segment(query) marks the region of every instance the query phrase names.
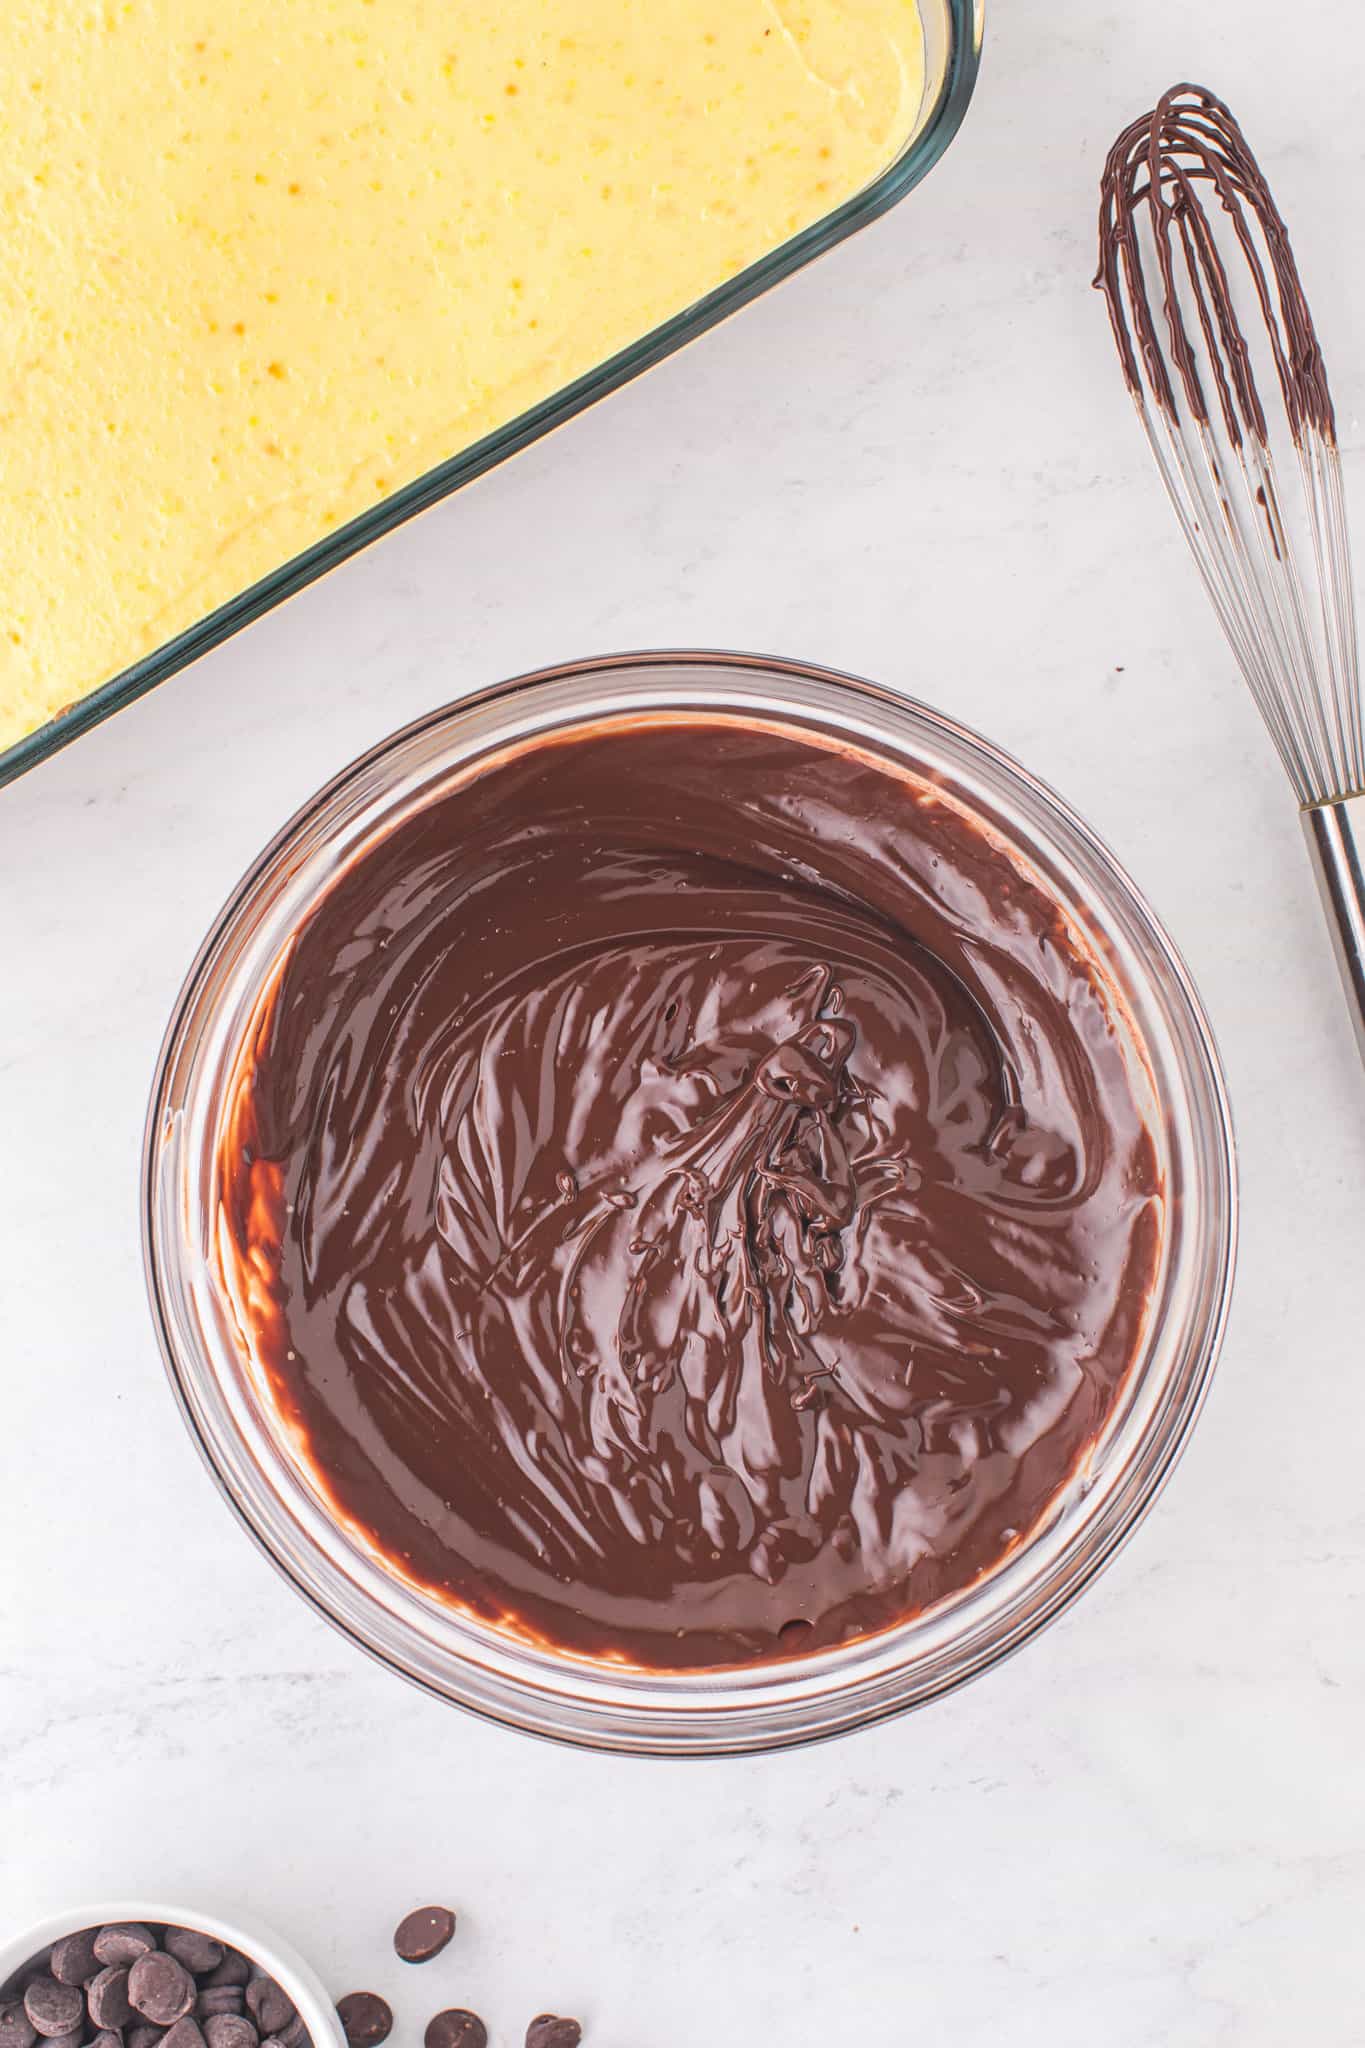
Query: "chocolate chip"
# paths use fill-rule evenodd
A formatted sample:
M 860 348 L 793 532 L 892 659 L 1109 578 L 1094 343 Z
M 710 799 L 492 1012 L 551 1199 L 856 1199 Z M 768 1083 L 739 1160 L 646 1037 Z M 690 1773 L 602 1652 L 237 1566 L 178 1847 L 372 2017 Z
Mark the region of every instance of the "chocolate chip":
M 256 2028 L 251 2021 L 241 2016 L 224 2014 L 210 2016 L 203 2022 L 203 2032 L 208 2048 L 257 2048 L 259 2036 Z
M 466 2009 L 447 2009 L 435 2015 L 428 2023 L 424 2037 L 425 2048 L 486 2048 L 488 2037 L 486 2027 L 478 2015 Z
M 49 1967 L 51 1952 L 49 1948 L 42 1952 L 41 1958 L 32 1958 L 25 1964 L 11 1973 L 0 1985 L 0 2007 L 22 2002 L 23 1995 L 29 1983 L 51 1974 Z
M 63 1938 L 54 1945 L 50 1961 L 51 1974 L 60 1983 L 79 1986 L 86 1984 L 99 1972 L 101 1965 L 94 1948 L 96 1929 L 87 1929 Z
M 152 1952 L 139 1957 L 129 1970 L 128 1995 L 134 2008 L 152 2023 L 167 2028 L 191 2011 L 196 1997 L 196 1987 L 190 1973 L 171 1954 Z
M 196 2002 L 196 2012 L 200 2019 L 216 2015 L 230 2015 L 241 2016 L 245 2009 L 244 1988 L 237 1984 L 209 1985 L 199 1991 Z
M 410 1912 L 399 1924 L 394 1935 L 394 1948 L 400 1959 L 410 1963 L 423 1963 L 432 1959 L 448 1945 L 454 1934 L 456 1926 L 456 1914 L 444 1906 L 426 1906 Z
M 162 2048 L 205 2048 L 205 2037 L 195 2018 L 187 2015 L 173 2024 L 163 2037 Z
M 243 1987 L 251 1980 L 252 1966 L 246 1957 L 234 1949 L 226 1948 L 221 1962 L 211 1972 L 206 1980 L 207 1987 L 234 1986 Z
M 531 2021 L 526 2034 L 526 2048 L 577 2048 L 582 2038 L 582 2028 L 577 2020 L 544 2013 Z
M 53 2048 L 81 2048 L 84 2038 L 84 2027 L 78 2027 L 61 2035 L 47 2038 Z
M 21 2000 L 12 2000 L 0 2006 L 0 2048 L 33 2048 L 38 2038 L 38 2033 L 28 2016 Z
M 155 1948 L 155 1941 L 150 1929 L 141 1923 L 114 1923 L 100 1929 L 93 1940 L 94 1954 L 102 1965 L 131 1964 Z
M 200 1975 L 213 1971 L 224 1961 L 224 1947 L 221 1942 L 194 1929 L 168 1926 L 163 1939 L 163 1948 L 193 1974 Z
M 300 2015 L 296 2011 L 285 2027 L 272 2037 L 282 2043 L 284 2048 L 302 2048 L 311 2041 L 308 2031 Z
M 122 2036 L 117 2030 L 102 2029 L 91 2037 L 89 2048 L 122 2048 Z
M 348 1994 L 338 2001 L 336 2009 L 351 2048 L 375 2048 L 389 2036 L 393 2025 L 393 2014 L 387 2002 L 372 1992 L 361 1991 Z
M 163 2037 L 164 2030 L 160 2027 L 148 2024 L 139 2024 L 131 2027 L 125 2037 L 125 2048 L 157 2048 Z
M 29 1958 L 3 1987 L 4 2000 L 20 1999 L 28 1984 L 39 1978 L 51 1975 L 50 1964 L 54 1946 L 49 1944 Z
M 55 2038 L 79 2028 L 84 2015 L 84 2001 L 79 1987 L 60 1983 L 48 1975 L 30 1982 L 24 1993 L 24 2009 L 30 2022 L 41 2036 Z
M 295 2015 L 295 2007 L 280 1985 L 268 1976 L 261 1976 L 247 1985 L 245 1992 L 245 2002 L 262 2036 L 281 2034 Z
M 104 1967 L 85 1989 L 91 2023 L 99 2030 L 117 2030 L 125 2026 L 133 2014 L 128 1989 L 130 1971 L 127 1965 L 118 1964 Z

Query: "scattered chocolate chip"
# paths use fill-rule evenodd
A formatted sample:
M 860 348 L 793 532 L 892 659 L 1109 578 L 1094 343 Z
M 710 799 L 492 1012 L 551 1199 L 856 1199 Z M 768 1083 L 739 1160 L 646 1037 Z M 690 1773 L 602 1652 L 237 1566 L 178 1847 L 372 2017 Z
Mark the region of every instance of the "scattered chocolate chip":
M 242 2016 L 224 2014 L 210 2016 L 203 2022 L 203 2032 L 208 2048 L 257 2048 L 259 2038 L 257 2030 L 251 2021 Z
M 96 1929 L 87 1929 L 64 1938 L 54 1944 L 49 1965 L 52 1976 L 59 1982 L 68 1985 L 83 1986 L 99 1972 L 101 1965 L 94 1948 Z
M 158 2026 L 147 2024 L 131 2026 L 125 2037 L 125 2048 L 157 2048 L 163 2037 L 164 2030 Z
M 28 2016 L 21 2000 L 13 2000 L 0 2006 L 0 2048 L 33 2048 L 38 2038 L 38 2033 Z
M 162 2038 L 162 2048 L 205 2048 L 205 2037 L 196 2019 L 192 2016 L 186 2015 L 172 2025 Z
M 351 2048 L 375 2048 L 389 2036 L 393 2025 L 393 2014 L 387 2002 L 374 1993 L 362 1991 L 348 1994 L 338 2001 L 336 2009 Z
M 245 2009 L 244 1988 L 237 1984 L 209 1985 L 199 1991 L 196 2002 L 196 2012 L 201 2019 L 216 2015 L 230 2015 L 241 2016 Z
M 488 2036 L 486 2027 L 478 2015 L 466 2009 L 447 2009 L 435 2015 L 428 2023 L 424 2037 L 425 2048 L 486 2048 Z
M 140 1923 L 116 1923 L 101 1928 L 94 1938 L 93 1949 L 98 1961 L 104 1965 L 131 1964 L 155 1948 L 155 1941 L 150 1929 Z
M 544 2013 L 531 2021 L 526 2034 L 526 2048 L 577 2048 L 582 2038 L 582 2028 L 577 2020 Z
M 90 2020 L 96 2029 L 111 2031 L 121 2029 L 133 2017 L 128 1988 L 130 1972 L 128 1965 L 108 1965 L 98 1973 L 85 1989 Z
M 444 1906 L 426 1906 L 410 1912 L 399 1924 L 394 1935 L 394 1947 L 399 1958 L 409 1963 L 424 1963 L 442 1952 L 455 1934 L 456 1914 Z
M 171 1955 L 154 1951 L 138 1958 L 131 1968 L 128 1981 L 128 1995 L 134 2008 L 153 2024 L 168 2027 L 191 2011 L 196 1997 L 196 1986 L 188 1970 Z
M 163 1948 L 194 1975 L 201 1975 L 215 1970 L 224 1962 L 224 1947 L 222 1943 L 196 1930 L 178 1927 L 167 1927 L 163 1941 Z
M 30 2022 L 41 2036 L 55 2038 L 79 2028 L 84 2015 L 84 2001 L 79 1987 L 60 1983 L 49 1975 L 32 1980 L 24 1992 L 24 2009 Z
M 268 1976 L 261 1976 L 248 1984 L 245 1990 L 245 2002 L 261 2036 L 282 2034 L 295 2015 L 295 2007 L 280 1985 Z

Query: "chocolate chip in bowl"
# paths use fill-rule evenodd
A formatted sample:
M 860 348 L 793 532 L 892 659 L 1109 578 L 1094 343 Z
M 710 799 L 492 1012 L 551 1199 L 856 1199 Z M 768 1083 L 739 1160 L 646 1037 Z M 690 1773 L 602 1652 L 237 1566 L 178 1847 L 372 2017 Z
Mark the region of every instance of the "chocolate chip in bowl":
M 174 1958 L 186 1969 L 198 1977 L 209 1977 L 224 1961 L 224 1945 L 194 1929 L 167 1927 L 163 1939 L 163 1946 L 167 1954 Z
M 113 1962 L 100 1969 L 85 1987 L 85 1997 L 90 2023 L 102 2030 L 119 2031 L 132 2019 L 132 2007 L 129 1989 L 131 1965 Z
M 87 1929 L 54 1943 L 48 1966 L 53 1977 L 60 1983 L 70 1985 L 85 1985 L 100 1972 L 102 1965 L 95 1949 L 97 1930 Z
M 79 1988 L 60 1983 L 49 1976 L 39 1976 L 28 1984 L 23 1995 L 24 2011 L 38 2035 L 50 2038 L 59 2038 L 77 2029 L 86 2011 L 84 1996 Z M 122 1997 L 123 1986 L 119 1984 L 118 1994 L 126 2018 L 126 2001 Z
M 230 1983 L 218 1985 L 209 1982 L 199 1993 L 196 2003 L 196 2013 L 201 2022 L 213 2016 L 241 2016 L 245 2010 L 244 1985 Z
M 142 1956 L 130 1967 L 127 1978 L 127 1997 L 130 2005 L 148 2021 L 163 2028 L 169 2028 L 191 2011 L 197 1995 L 194 1977 L 172 1954 L 154 1950 Z
M 27 2016 L 21 1999 L 11 1998 L 0 2003 L 0 2048 L 34 2048 L 38 2038 L 37 2030 Z
M 92 1938 L 93 1953 L 102 1966 L 122 1965 L 130 1965 L 155 1948 L 155 1938 L 148 1927 L 140 1923 L 116 1923 L 97 1929 Z
M 257 2048 L 261 2037 L 257 2026 L 244 2016 L 235 2014 L 215 2014 L 204 2019 L 202 2031 L 207 2048 Z
M 251 1980 L 252 1966 L 245 1956 L 233 1949 L 227 1949 L 218 1965 L 210 1970 L 204 1981 L 206 1988 L 215 1990 L 226 1987 L 244 1987 Z
M 205 2035 L 198 2019 L 187 2014 L 170 2026 L 161 2037 L 162 2048 L 204 2048 Z

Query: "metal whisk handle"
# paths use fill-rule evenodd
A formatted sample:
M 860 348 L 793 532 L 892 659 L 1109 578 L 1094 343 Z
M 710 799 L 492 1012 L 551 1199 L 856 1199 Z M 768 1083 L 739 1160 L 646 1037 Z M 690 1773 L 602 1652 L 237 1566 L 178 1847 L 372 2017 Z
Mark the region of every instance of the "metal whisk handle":
M 1365 793 L 1336 801 L 1302 808 L 1301 818 L 1350 1005 L 1361 1054 L 1365 1059 Z

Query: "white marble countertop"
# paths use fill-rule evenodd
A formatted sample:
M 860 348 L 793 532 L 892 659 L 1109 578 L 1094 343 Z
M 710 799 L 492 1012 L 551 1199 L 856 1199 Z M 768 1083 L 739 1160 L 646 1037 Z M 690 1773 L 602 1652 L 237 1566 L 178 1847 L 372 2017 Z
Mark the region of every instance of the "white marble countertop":
M 334 1989 L 396 1986 L 385 1944 L 398 1912 L 431 1896 L 458 1905 L 464 1924 L 446 1962 L 397 1984 L 402 2048 L 438 2001 L 480 2007 L 503 2048 L 546 2006 L 590 2020 L 590 2048 L 731 2048 L 860 2040 L 925 2048 L 1266 2048 L 1365 2041 L 1359 1958 L 1365 1887 L 1365 1784 L 1358 1736 L 1365 1671 L 1365 1399 L 1359 1294 L 1365 1090 L 1285 785 L 1205 606 L 1119 386 L 1101 305 L 1088 290 L 1096 178 L 1111 135 L 1178 76 L 1205 78 L 1233 102 L 1270 169 L 1329 348 L 1360 538 L 1365 542 L 1362 28 L 1351 0 L 998 3 L 978 97 L 960 140 L 920 192 L 863 236 L 623 395 L 353 563 L 0 796 L 0 1255 L 7 1410 L 0 1479 L 0 1927 L 81 1895 L 148 1892 L 251 1906 L 301 1946 Z M 1024 1654 L 944 1705 L 838 1745 L 744 1764 L 639 1764 L 557 1751 L 478 1724 L 415 1693 L 353 1652 L 270 1572 L 224 1511 L 168 1400 L 143 1298 L 135 1183 L 144 1103 L 163 1022 L 194 947 L 240 870 L 287 813 L 351 755 L 418 711 L 476 685 L 573 654 L 670 643 L 751 647 L 829 662 L 921 694 L 988 732 L 1062 789 L 1107 837 L 1168 921 L 1202 988 L 1222 1043 L 1239 1129 L 1245 1224 L 1238 1295 L 1218 1381 L 1193 1445 L 1154 1512 L 1099 1585 Z

